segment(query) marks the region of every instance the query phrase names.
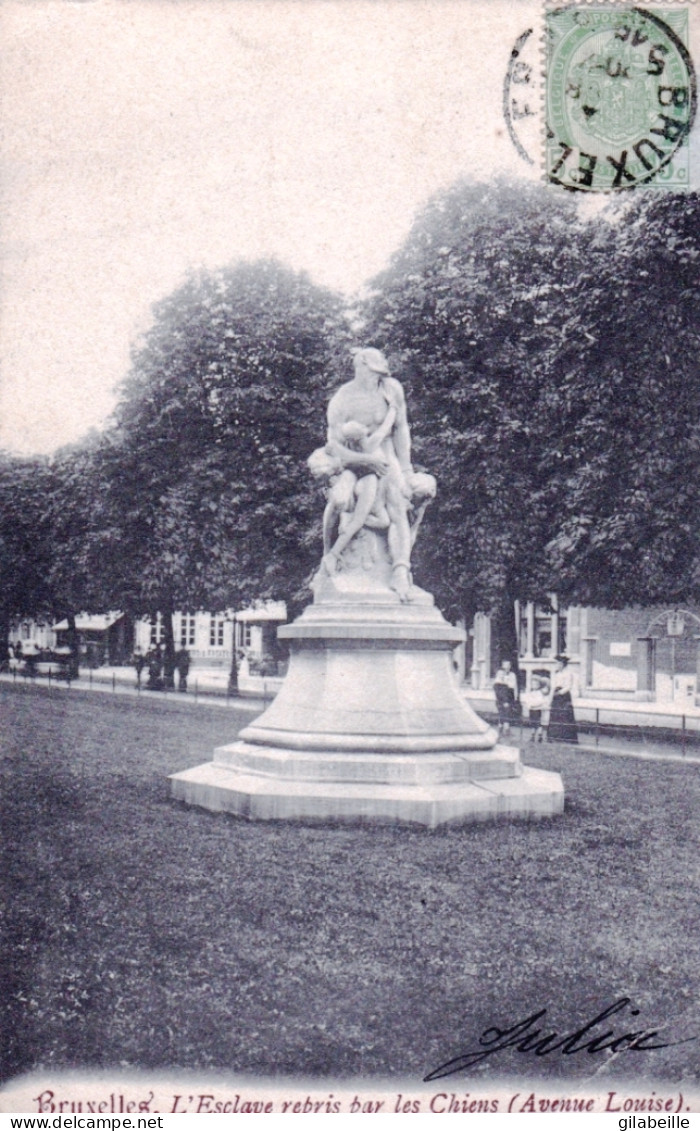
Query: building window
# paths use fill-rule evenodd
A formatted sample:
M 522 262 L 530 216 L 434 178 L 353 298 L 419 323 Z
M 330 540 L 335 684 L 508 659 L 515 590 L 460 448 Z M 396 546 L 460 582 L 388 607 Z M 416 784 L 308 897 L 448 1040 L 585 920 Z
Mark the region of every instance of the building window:
M 224 633 L 225 617 L 212 616 L 210 620 L 210 647 L 223 647 L 224 643 Z
M 162 639 L 163 629 L 161 614 L 157 613 L 151 620 L 150 641 L 151 645 L 156 645 L 160 643 Z
M 186 648 L 194 646 L 195 642 L 195 616 L 190 614 L 182 614 L 180 620 L 180 648 Z
M 252 645 L 252 628 L 249 622 L 242 625 L 242 647 L 246 649 L 250 649 Z

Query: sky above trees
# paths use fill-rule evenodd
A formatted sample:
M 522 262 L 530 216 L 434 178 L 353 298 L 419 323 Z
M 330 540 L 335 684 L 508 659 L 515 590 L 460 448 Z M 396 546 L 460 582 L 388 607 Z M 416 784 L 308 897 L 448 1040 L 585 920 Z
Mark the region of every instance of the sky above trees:
M 183 0 L 177 4 L 143 0 L 74 4 L 8 0 L 0 9 L 4 57 L 0 78 L 4 107 L 1 139 L 3 232 L 0 326 L 0 445 L 19 452 L 49 451 L 101 424 L 113 404 L 113 389 L 129 368 L 129 346 L 149 324 L 151 306 L 182 283 L 188 271 L 274 256 L 295 270 L 307 270 L 315 282 L 349 294 L 382 268 L 406 236 L 418 207 L 463 174 L 486 178 L 497 172 L 532 176 L 507 135 L 502 115 L 503 83 L 511 47 L 539 11 L 537 0 L 438 0 L 429 4 L 416 0 Z
M 192 0 L 101 0 L 100 4 L 7 0 L 1 7 L 3 115 L 0 139 L 2 226 L 0 306 L 0 447 L 23 453 L 48 452 L 102 425 L 115 403 L 115 388 L 129 368 L 130 349 L 150 324 L 152 305 L 182 284 L 189 271 L 272 257 L 295 270 L 307 270 L 314 282 L 350 295 L 385 267 L 427 199 L 465 175 L 484 180 L 500 174 L 535 179 L 537 169 L 523 162 L 509 139 L 502 113 L 504 79 L 512 45 L 530 25 L 538 32 L 539 0 Z M 691 38 L 700 46 L 700 6 L 690 6 Z M 700 175 L 699 126 L 691 143 L 691 170 Z

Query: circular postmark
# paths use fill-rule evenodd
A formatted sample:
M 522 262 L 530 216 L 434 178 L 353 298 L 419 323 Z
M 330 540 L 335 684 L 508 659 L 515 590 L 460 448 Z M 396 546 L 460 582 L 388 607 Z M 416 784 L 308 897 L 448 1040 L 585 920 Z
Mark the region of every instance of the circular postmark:
M 547 12 L 546 113 L 547 117 L 546 168 L 548 179 L 569 189 L 596 191 L 623 190 L 650 183 L 676 188 L 688 186 L 688 148 L 685 143 L 695 118 L 697 98 L 695 71 L 683 37 L 687 35 L 687 12 L 665 13 L 662 19 L 655 11 L 602 5 L 598 7 L 571 6 Z
M 509 135 L 520 156 L 530 165 L 535 164 L 531 151 L 538 152 L 538 90 L 536 84 L 538 72 L 537 41 L 531 27 L 520 35 L 511 51 L 504 83 L 503 98 L 503 113 Z

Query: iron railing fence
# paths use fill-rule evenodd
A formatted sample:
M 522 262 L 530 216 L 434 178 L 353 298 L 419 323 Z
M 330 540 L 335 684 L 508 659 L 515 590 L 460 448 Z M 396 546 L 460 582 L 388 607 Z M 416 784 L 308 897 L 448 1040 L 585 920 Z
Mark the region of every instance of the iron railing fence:
M 110 690 L 116 694 L 117 689 L 135 691 L 140 696 L 143 692 L 155 697 L 174 696 L 180 697 L 182 693 L 177 686 L 169 688 L 165 685 L 157 690 L 148 689 L 147 679 L 134 677 L 133 683 L 129 684 L 117 679 L 114 671 L 108 679 L 100 678 L 93 678 L 93 668 L 88 668 L 86 674 L 82 675 L 76 680 L 72 679 L 67 669 L 58 669 L 51 666 L 48 670 L 14 669 L 9 673 L 14 684 L 43 684 L 50 688 L 70 688 Z M 197 702 L 201 697 L 214 699 L 218 702 L 235 703 L 241 698 L 233 693 L 228 685 L 221 690 L 208 687 L 200 688 L 198 678 L 188 680 L 187 694 Z M 265 707 L 271 702 L 277 690 L 273 681 L 262 681 L 262 694 L 254 696 Z
M 674 711 L 634 712 L 623 707 L 601 706 L 579 706 L 574 702 L 577 735 L 579 742 L 601 748 L 611 744 L 623 750 L 625 745 L 638 747 L 642 744 L 656 749 L 667 747 L 670 753 L 693 756 L 700 755 L 700 712 L 678 712 Z M 536 730 L 526 715 L 516 717 L 510 728 L 511 738 L 521 744 L 529 743 Z M 478 714 L 492 725 L 498 726 L 497 712 L 479 708 Z
M 578 705 L 574 703 L 578 742 L 602 748 L 612 745 L 624 750 L 625 746 L 639 748 L 640 744 L 658 750 L 665 748 L 668 752 L 683 756 L 700 756 L 700 711 L 690 712 L 634 711 L 624 707 Z M 50 669 L 46 671 L 13 670 L 10 674 L 14 684 L 44 684 L 51 688 L 107 688 L 116 694 L 118 687 L 153 697 L 182 696 L 176 687 L 155 691 L 148 690 L 144 679 L 130 685 L 121 683 L 113 672 L 110 680 L 94 679 L 91 668 L 75 682 L 65 673 Z M 227 688 L 223 691 L 200 687 L 197 677 L 188 681 L 188 696 L 196 702 L 202 698 L 235 704 L 240 699 Z M 520 745 L 528 744 L 534 735 L 534 729 L 525 713 L 517 717 L 511 725 L 509 737 Z M 274 698 L 275 687 L 264 682 L 259 701 L 262 709 Z M 497 712 L 480 708 L 478 714 L 495 727 L 498 723 Z

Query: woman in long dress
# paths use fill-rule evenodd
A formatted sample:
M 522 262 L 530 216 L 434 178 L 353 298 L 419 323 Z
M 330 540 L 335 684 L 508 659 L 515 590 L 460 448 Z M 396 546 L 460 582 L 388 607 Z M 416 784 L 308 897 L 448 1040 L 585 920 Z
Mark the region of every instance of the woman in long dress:
M 552 695 L 547 736 L 549 742 L 561 742 L 571 744 L 578 744 L 578 738 L 572 701 L 573 675 L 568 666 L 568 657 L 559 654 L 556 658 L 558 666 L 553 678 L 552 687 Z

